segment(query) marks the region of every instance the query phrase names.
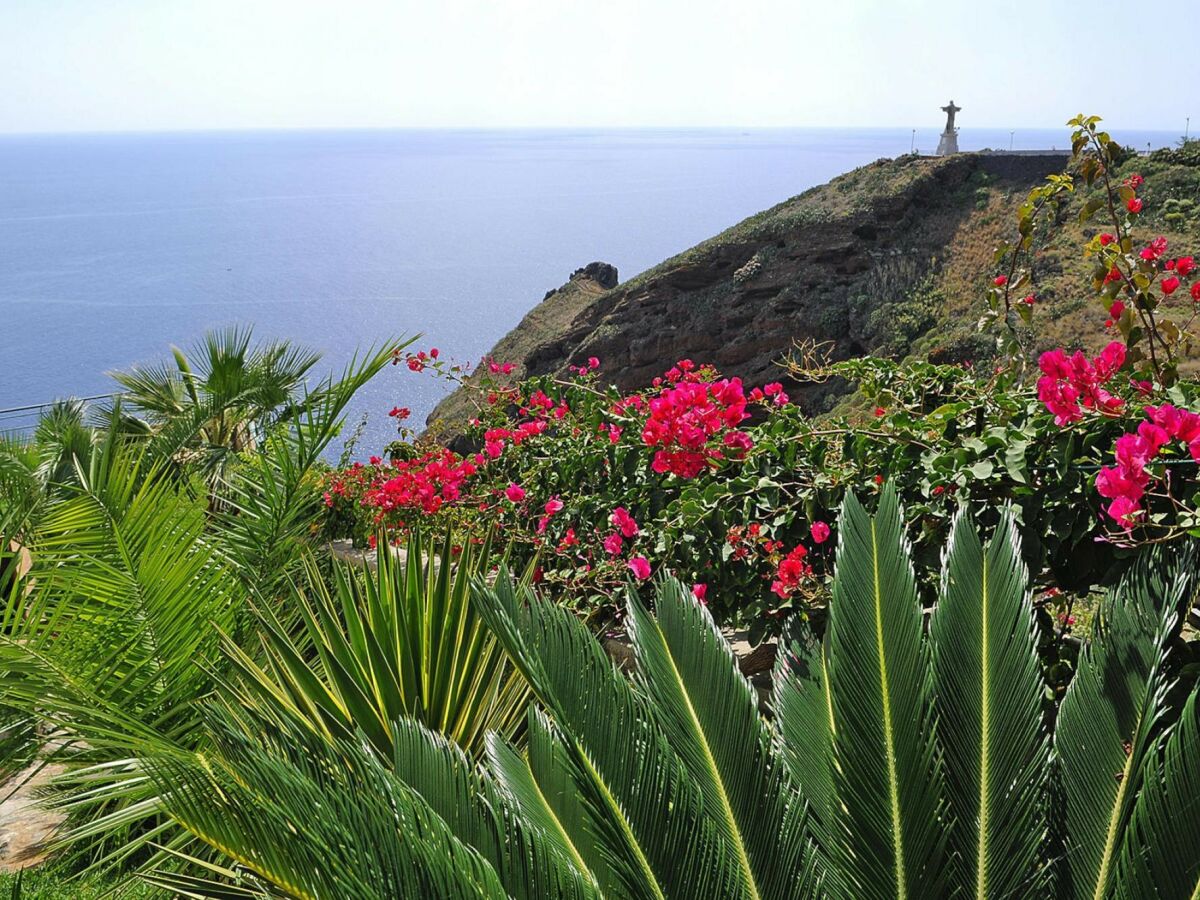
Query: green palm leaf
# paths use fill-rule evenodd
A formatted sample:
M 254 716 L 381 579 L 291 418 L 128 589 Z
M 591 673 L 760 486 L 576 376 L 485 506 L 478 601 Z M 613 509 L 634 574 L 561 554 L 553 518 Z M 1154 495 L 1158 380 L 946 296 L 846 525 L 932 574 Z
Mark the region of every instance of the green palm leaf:
M 477 850 L 497 871 L 510 897 L 534 900 L 549 897 L 571 900 L 601 897 L 578 857 L 562 844 L 561 833 L 546 829 L 536 817 L 504 816 L 505 802 L 490 772 L 476 769 L 458 746 L 416 722 L 402 719 L 395 723 L 393 769 L 403 781 L 419 793 L 461 841 Z
M 235 688 L 243 705 L 286 709 L 327 736 L 348 739 L 363 732 L 385 759 L 392 754 L 392 723 L 406 715 L 445 735 L 472 754 L 482 755 L 489 731 L 511 740 L 522 728 L 529 699 L 528 686 L 471 608 L 470 581 L 494 565 L 490 544 L 477 549 L 467 544 L 456 560 L 449 535 L 435 554 L 415 532 L 410 538 L 404 562 L 384 551 L 374 572 L 335 562 L 329 579 L 313 557 L 308 558 L 303 588 L 294 589 L 290 606 L 299 616 L 297 627 L 288 627 L 267 609 L 259 612 L 261 659 L 230 643 L 227 650 L 237 673 Z
M 1194 689 L 1185 704 L 1179 720 L 1147 755 L 1146 768 L 1141 780 L 1141 792 L 1135 803 L 1129 826 L 1126 830 L 1114 894 L 1124 900 L 1195 900 L 1200 897 L 1200 692 Z
M 1046 828 L 1041 806 L 1044 800 L 1050 750 L 1041 705 L 1045 687 L 1037 650 L 1034 619 L 1012 514 L 1003 514 L 994 536 L 985 549 L 966 515 L 960 512 L 953 523 L 944 566 L 942 593 L 931 623 L 938 733 L 944 746 L 950 811 L 955 823 L 951 841 L 958 856 L 955 878 L 959 891 L 980 898 L 1029 896 Z
M 287 897 L 338 900 L 351 897 L 367 900 L 390 900 L 397 897 L 507 897 L 496 869 L 478 851 L 463 842 L 422 797 L 361 744 L 327 741 L 305 728 L 261 724 L 252 735 L 227 712 L 214 712 L 218 752 L 185 761 L 176 758 L 148 759 L 145 766 L 169 811 L 194 835 L 275 886 Z
M 613 877 L 597 843 L 580 839 L 586 835 L 587 811 L 575 786 L 581 775 L 572 765 L 564 746 L 562 736 L 555 731 L 553 724 L 540 710 L 531 709 L 529 715 L 527 758 L 521 756 L 512 746 L 493 735 L 488 736 L 488 761 L 503 802 L 513 814 L 541 829 L 548 839 L 556 842 L 562 855 L 573 860 L 578 869 L 599 892 L 600 884 L 612 883 Z
M 1057 721 L 1054 744 L 1060 765 L 1065 801 L 1068 889 L 1073 897 L 1101 899 L 1110 892 L 1123 834 L 1140 787 L 1142 766 L 1163 712 L 1166 687 L 1163 664 L 1170 640 L 1179 621 L 1179 610 L 1189 593 L 1194 555 L 1176 556 L 1168 567 L 1160 554 L 1146 554 L 1101 605 L 1095 637 L 1081 655 L 1078 668 L 1062 702 Z
M 793 623 L 782 645 L 774 678 L 774 690 L 778 752 L 808 803 L 808 826 L 815 838 L 826 888 L 830 894 L 840 895 L 837 865 L 831 855 L 838 842 L 841 809 L 834 769 L 833 738 L 835 729 L 828 678 L 826 648 L 816 637 L 807 623 Z
M 690 777 L 703 794 L 707 810 L 734 853 L 748 898 L 795 898 L 811 891 L 811 859 L 806 858 L 803 805 L 788 770 L 774 754 L 770 732 L 758 712 L 755 691 L 738 669 L 734 655 L 705 608 L 675 579 L 666 579 L 658 587 L 655 619 L 651 617 L 632 588 L 628 593 L 629 627 L 638 665 L 636 677 L 649 699 L 674 751 L 681 757 Z
M 922 637 L 922 616 L 894 489 L 883 490 L 877 515 L 872 519 L 850 492 L 841 511 L 838 556 L 830 610 L 829 685 L 837 730 L 834 735 L 839 791 L 844 809 L 842 832 L 843 870 L 857 898 L 942 897 L 946 821 L 934 728 L 928 652 Z
M 590 866 L 606 896 L 672 898 L 743 896 L 741 878 L 732 850 L 722 838 L 716 823 L 707 813 L 699 788 L 690 781 L 679 758 L 673 753 L 647 702 L 618 670 L 598 642 L 570 612 L 537 599 L 528 588 L 517 589 L 503 570 L 492 587 L 477 580 L 475 598 L 481 614 L 505 647 L 562 735 L 561 752 L 556 752 L 550 774 L 539 762 L 532 771 L 543 794 L 553 799 L 569 776 L 581 801 L 584 815 L 558 814 L 576 847 L 594 842 L 607 867 Z

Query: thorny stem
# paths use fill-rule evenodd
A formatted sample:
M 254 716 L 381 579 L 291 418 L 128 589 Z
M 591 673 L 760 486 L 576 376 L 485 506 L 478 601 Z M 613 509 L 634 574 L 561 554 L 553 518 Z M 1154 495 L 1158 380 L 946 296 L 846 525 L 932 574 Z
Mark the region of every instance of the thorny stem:
M 1106 205 L 1118 239 L 1123 241 L 1123 232 L 1120 220 L 1113 203 L 1113 192 L 1108 165 L 1108 156 L 1099 142 L 1094 133 L 1090 133 L 1090 141 L 1101 161 L 1101 173 L 1104 180 Z M 1169 353 L 1169 349 L 1159 333 L 1152 309 L 1148 307 L 1143 309 L 1141 304 L 1135 302 L 1134 306 L 1149 334 L 1148 344 L 1152 365 L 1157 381 L 1162 384 L 1162 372 L 1155 350 L 1154 344 L 1156 337 L 1162 345 L 1165 352 Z M 1136 288 L 1131 275 L 1117 266 L 1127 286 L 1136 293 Z

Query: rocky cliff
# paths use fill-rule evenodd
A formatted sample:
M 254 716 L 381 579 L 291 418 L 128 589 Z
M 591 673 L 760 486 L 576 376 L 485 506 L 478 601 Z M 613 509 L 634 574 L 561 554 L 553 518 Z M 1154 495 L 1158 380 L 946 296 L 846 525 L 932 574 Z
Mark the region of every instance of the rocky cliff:
M 962 322 L 978 318 L 981 287 L 992 266 L 991 247 L 1011 227 L 1013 211 L 1030 187 L 1065 164 L 1065 156 L 963 154 L 941 159 L 906 157 L 867 165 L 752 217 L 623 284 L 615 284 L 616 270 L 597 262 L 575 272 L 567 283 L 550 293 L 493 350 L 494 359 L 516 363 L 519 375 L 559 372 L 594 355 L 602 360 L 602 374 L 624 389 L 645 384 L 682 357 L 708 361 L 757 385 L 781 377 L 777 363 L 800 338 L 829 343 L 834 359 L 870 353 L 904 356 L 917 350 L 945 358 L 976 357 L 986 343 Z M 438 406 L 428 421 L 433 433 L 450 433 L 469 413 L 461 390 Z M 842 386 L 805 384 L 789 392 L 813 414 L 835 403 Z

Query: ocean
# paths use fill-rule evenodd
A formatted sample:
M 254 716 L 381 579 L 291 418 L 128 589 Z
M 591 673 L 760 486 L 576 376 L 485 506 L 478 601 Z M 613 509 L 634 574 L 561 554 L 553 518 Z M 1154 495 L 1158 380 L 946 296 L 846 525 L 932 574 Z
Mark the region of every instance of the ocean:
M 570 271 L 596 259 L 614 264 L 624 280 L 753 214 L 864 163 L 908 152 L 915 139 L 910 129 L 808 129 L 757 130 L 386 130 L 0 136 L 0 431 L 28 429 L 37 413 L 9 410 L 68 396 L 89 396 L 113 390 L 107 371 L 168 358 L 172 343 L 187 348 L 208 328 L 251 323 L 260 338 L 285 337 L 325 352 L 320 371 L 342 368 L 355 350 L 394 336 L 423 334 L 418 346 L 472 364 Z M 407 405 L 420 424 L 448 386 L 402 367 L 390 368 L 359 395 L 349 425 L 369 416 L 357 455 L 374 452 L 395 435 L 390 408 Z M 960 148 L 1038 149 L 1066 145 L 1069 131 L 961 129 Z M 1171 132 L 1113 133 L 1139 149 L 1169 145 L 1179 138 Z M 937 127 L 917 131 L 915 147 L 929 153 L 937 146 Z

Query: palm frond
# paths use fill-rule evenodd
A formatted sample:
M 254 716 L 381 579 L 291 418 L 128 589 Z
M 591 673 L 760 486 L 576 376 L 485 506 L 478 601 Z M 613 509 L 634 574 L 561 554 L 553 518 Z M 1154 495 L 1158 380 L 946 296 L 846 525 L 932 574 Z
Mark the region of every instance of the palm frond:
M 634 690 L 596 640 L 570 612 L 535 598 L 527 588 L 517 589 L 503 570 L 493 587 L 477 579 L 474 594 L 480 613 L 505 647 L 564 738 L 549 776 L 540 766 L 532 771 L 548 798 L 570 777 L 587 816 L 570 838 L 577 846 L 592 841 L 607 861 L 607 872 L 590 865 L 605 894 L 640 897 L 745 896 L 737 862 L 706 809 L 699 788 L 692 783 L 644 698 Z M 574 817 L 560 814 L 560 821 L 569 826 Z
M 0 703 L 33 715 L 63 734 L 55 756 L 73 762 L 73 768 L 56 782 L 61 801 L 84 825 L 67 835 L 67 841 L 90 846 L 118 835 L 113 853 L 123 855 L 153 838 L 159 811 L 137 761 L 138 754 L 183 752 L 192 747 L 199 734 L 199 701 L 213 685 L 205 666 L 217 659 L 219 628 L 231 626 L 240 592 L 235 573 L 207 538 L 204 502 L 169 480 L 143 471 L 139 458 L 118 443 L 99 448 L 75 495 L 53 506 L 30 539 L 34 565 L 25 590 L 12 592 L 0 615 L 0 665 L 7 675 L 0 686 Z
M 986 549 L 964 511 L 954 519 L 945 556 L 942 591 L 930 627 L 938 718 L 938 735 L 944 747 L 950 812 L 954 822 L 951 842 L 958 856 L 953 887 L 976 897 L 1017 897 L 1032 894 L 1046 825 L 1043 813 L 1050 746 L 1043 722 L 1042 700 L 1045 689 L 1037 647 L 1034 618 L 1012 514 L 1006 511 Z
M 1138 793 L 1144 760 L 1157 730 L 1167 687 L 1163 662 L 1192 578 L 1193 555 L 1172 557 L 1172 566 L 1157 554 L 1146 554 L 1113 592 L 1102 600 L 1094 640 L 1086 647 L 1059 710 L 1054 743 L 1059 762 L 1064 793 L 1068 888 L 1075 898 L 1103 898 L 1110 892 L 1124 831 Z
M 1119 864 L 1115 895 L 1123 900 L 1194 900 L 1200 896 L 1200 690 L 1194 689 L 1185 704 L 1178 722 L 1159 739 L 1147 755 L 1141 786 L 1124 839 Z
M 363 745 L 349 742 L 328 742 L 306 729 L 264 726 L 251 736 L 220 711 L 215 712 L 217 752 L 185 761 L 173 757 L 147 760 L 146 767 L 167 808 L 191 833 L 292 897 L 386 899 L 398 897 L 506 897 L 497 870 L 475 850 L 461 841 L 423 799 Z
M 895 491 L 889 486 L 882 493 L 877 515 L 871 519 L 852 493 L 848 493 L 841 512 L 837 563 L 829 614 L 830 643 L 828 673 L 836 731 L 834 741 L 839 792 L 844 808 L 842 839 L 844 858 L 842 866 L 856 897 L 902 898 L 940 895 L 945 869 L 946 812 L 943 804 L 941 768 L 935 741 L 928 650 L 922 636 L 922 615 Z
M 608 865 L 596 842 L 582 840 L 586 835 L 587 811 L 575 786 L 579 775 L 566 753 L 561 735 L 556 733 L 553 723 L 540 710 L 530 709 L 529 716 L 527 758 L 520 755 L 513 746 L 493 735 L 488 737 L 488 765 L 494 776 L 500 803 L 508 809 L 513 817 L 528 822 L 555 843 L 563 857 L 573 860 L 577 869 L 598 892 L 601 885 L 613 881 Z
M 409 344 L 412 339 L 385 343 L 351 359 L 339 378 L 331 377 L 288 409 L 283 422 L 270 427 L 261 448 L 246 457 L 221 483 L 217 496 L 223 544 L 240 566 L 245 583 L 263 597 L 272 598 L 284 592 L 288 583 L 301 569 L 301 552 L 311 539 L 311 525 L 319 515 L 321 499 L 315 474 L 324 453 L 341 429 L 345 410 L 355 393 L 391 362 L 395 350 Z
M 808 623 L 792 622 L 782 642 L 774 676 L 774 703 L 777 751 L 808 804 L 808 827 L 815 839 L 826 889 L 836 896 L 842 893 L 834 884 L 838 879 L 838 868 L 832 855 L 838 843 L 841 809 L 834 769 L 833 738 L 836 729 L 829 687 L 826 645 L 816 638 Z
M 657 588 L 656 617 L 650 617 L 634 590 L 628 592 L 629 628 L 637 662 L 636 679 L 650 702 L 673 750 L 680 756 L 690 777 L 702 792 L 707 811 L 734 852 L 744 889 L 750 898 L 794 898 L 811 890 L 811 860 L 806 855 L 803 804 L 788 770 L 774 754 L 770 731 L 758 713 L 755 691 L 738 669 L 735 656 L 706 610 L 677 579 L 665 579 Z

